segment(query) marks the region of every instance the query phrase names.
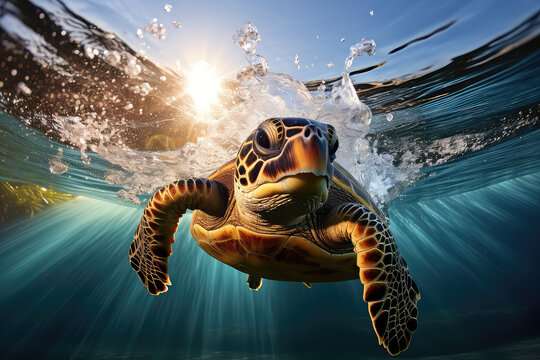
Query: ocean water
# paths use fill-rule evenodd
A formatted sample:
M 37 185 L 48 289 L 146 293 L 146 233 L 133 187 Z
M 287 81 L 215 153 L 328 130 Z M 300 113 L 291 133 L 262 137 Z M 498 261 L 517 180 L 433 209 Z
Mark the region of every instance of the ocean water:
M 407 6 L 394 4 L 405 17 L 386 36 L 375 27 L 352 39 L 347 34 L 345 53 L 329 67 L 325 59 L 317 72 L 303 62 L 312 47 L 290 48 L 287 38 L 273 39 L 269 27 L 255 35 L 238 34 L 252 45 L 240 49 L 230 41 L 244 65 L 226 77 L 218 105 L 205 114 L 197 110 L 186 89 L 190 74 L 185 69 L 159 64 L 174 28 L 167 23 L 167 38 L 163 39 L 159 24 L 142 23 L 131 26 L 130 33 L 121 33 L 103 12 L 117 11 L 121 23 L 127 16 L 102 2 L 4 1 L 0 6 L 0 182 L 37 185 L 46 195 L 36 201 L 46 208 L 29 216 L 8 216 L 0 227 L 0 358 L 5 359 L 66 359 L 149 358 L 200 359 L 377 359 L 390 357 L 377 343 L 362 296 L 360 281 L 312 285 L 311 290 L 300 284 L 265 280 L 257 293 L 247 288 L 245 275 L 207 256 L 189 235 L 190 213 L 181 220 L 168 269 L 173 283 L 168 292 L 157 297 L 150 296 L 128 264 L 128 247 L 146 202 L 156 188 L 184 176 L 204 176 L 232 157 L 247 134 L 261 121 L 272 116 L 304 116 L 332 123 L 338 130 L 341 146 L 336 158 L 363 183 L 390 219 L 390 227 L 420 289 L 419 325 L 409 349 L 399 357 L 419 359 L 540 359 L 540 273 L 538 269 L 540 220 L 540 8 L 532 1 L 449 3 L 439 8 L 422 2 Z M 276 62 L 271 45 L 278 42 L 291 54 L 288 66 Z M 72 195 L 72 199 L 53 206 L 46 206 L 48 189 Z M 364 11 L 365 20 L 385 15 L 386 7 L 373 3 L 374 16 Z M 264 26 L 265 5 L 249 10 Z M 231 29 L 219 28 L 231 38 L 241 22 Z M 154 12 L 161 18 L 165 12 L 161 3 Z M 470 22 L 476 24 L 478 32 L 467 32 Z M 419 17 L 412 30 L 404 26 Z M 147 41 L 151 48 L 133 46 Z M 248 51 L 256 45 L 258 57 Z M 148 10 L 140 3 L 137 12 Z M 298 65 L 292 60 L 300 52 Z

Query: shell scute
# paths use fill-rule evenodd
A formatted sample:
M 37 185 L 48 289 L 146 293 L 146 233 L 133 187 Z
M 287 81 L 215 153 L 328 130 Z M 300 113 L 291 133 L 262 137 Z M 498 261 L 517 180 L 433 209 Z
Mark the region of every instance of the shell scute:
M 237 227 L 239 240 L 243 243 L 248 252 L 261 255 L 273 255 L 279 251 L 283 246 L 287 240 L 289 236 L 282 235 L 278 235 L 262 234 L 251 231 L 241 227 Z
M 291 236 L 285 245 L 285 248 L 292 250 L 298 254 L 306 259 L 311 259 L 318 263 L 323 263 L 327 262 L 330 258 L 331 254 L 321 248 L 310 241 L 302 237 L 296 236 Z
M 198 224 L 194 224 L 191 229 L 191 232 L 194 238 L 199 241 L 203 241 L 208 242 L 209 240 L 209 236 L 208 231 Z
M 232 225 L 226 225 L 216 230 L 212 230 L 208 232 L 208 236 L 211 241 L 212 242 L 216 242 L 234 239 L 237 239 L 236 227 Z
M 213 247 L 222 254 L 222 256 L 226 257 L 230 259 L 235 263 L 244 263 L 246 256 L 246 251 L 239 241 L 236 239 L 232 239 L 228 240 L 222 241 L 212 243 Z

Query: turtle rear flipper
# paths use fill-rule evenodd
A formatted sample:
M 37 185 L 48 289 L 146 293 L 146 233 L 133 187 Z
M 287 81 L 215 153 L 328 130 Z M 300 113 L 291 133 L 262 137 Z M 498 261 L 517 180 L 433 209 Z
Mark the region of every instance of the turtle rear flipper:
M 420 292 L 415 282 L 409 274 L 407 265 L 398 250 L 393 237 L 385 223 L 374 213 L 361 204 L 345 204 L 332 211 L 328 218 L 329 223 L 325 235 L 336 242 L 348 241 L 352 242 L 356 254 L 360 280 L 364 285 L 364 301 L 368 303 L 369 313 L 380 344 L 384 346 L 391 355 L 397 355 L 408 348 L 413 334 L 417 327 L 417 302 L 420 298 Z
M 149 201 L 136 231 L 129 252 L 131 265 L 150 293 L 154 295 L 167 291 L 167 285 L 171 285 L 168 273 L 168 258 L 172 253 L 171 245 L 174 241 L 174 234 L 177 229 L 179 220 L 187 209 L 203 211 L 210 215 L 217 216 L 222 216 L 226 212 L 228 195 L 226 187 L 218 181 L 203 179 L 189 179 L 175 182 L 157 191 Z
M 262 284 L 262 279 L 260 276 L 249 274 L 246 282 L 251 290 L 253 290 L 258 291 L 260 288 Z

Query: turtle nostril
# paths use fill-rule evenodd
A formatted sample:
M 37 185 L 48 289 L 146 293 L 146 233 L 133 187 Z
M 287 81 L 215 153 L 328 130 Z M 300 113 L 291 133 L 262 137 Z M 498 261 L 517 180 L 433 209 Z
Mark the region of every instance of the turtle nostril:
M 317 128 L 316 133 L 317 131 L 317 135 L 320 139 L 321 138 L 323 137 L 322 134 L 321 130 Z
M 306 127 L 304 131 L 304 137 L 308 138 L 311 134 L 311 129 L 308 127 Z

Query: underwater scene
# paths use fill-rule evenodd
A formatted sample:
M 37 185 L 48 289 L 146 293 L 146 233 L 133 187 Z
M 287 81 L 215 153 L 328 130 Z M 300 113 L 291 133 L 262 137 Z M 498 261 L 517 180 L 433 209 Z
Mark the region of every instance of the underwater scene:
M 203 1 L 0 0 L 0 359 L 389 359 L 540 359 L 540 2 L 532 0 L 410 1 Z

